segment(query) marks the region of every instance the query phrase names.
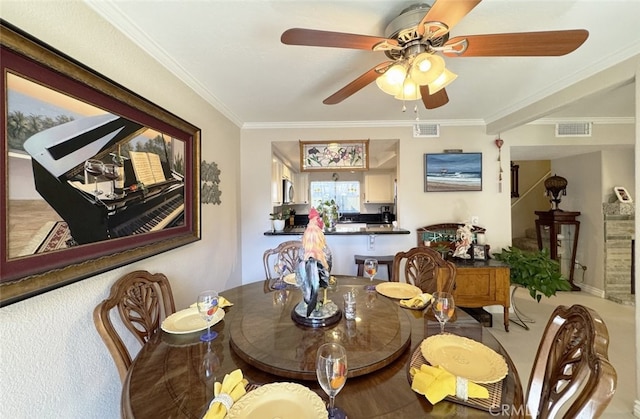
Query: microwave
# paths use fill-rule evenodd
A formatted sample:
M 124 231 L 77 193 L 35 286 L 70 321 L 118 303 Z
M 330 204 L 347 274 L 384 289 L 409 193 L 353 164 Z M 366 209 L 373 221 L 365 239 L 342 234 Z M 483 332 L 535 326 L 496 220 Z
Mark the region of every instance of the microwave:
M 294 187 L 292 182 L 288 179 L 283 179 L 283 204 L 292 203 L 294 203 Z

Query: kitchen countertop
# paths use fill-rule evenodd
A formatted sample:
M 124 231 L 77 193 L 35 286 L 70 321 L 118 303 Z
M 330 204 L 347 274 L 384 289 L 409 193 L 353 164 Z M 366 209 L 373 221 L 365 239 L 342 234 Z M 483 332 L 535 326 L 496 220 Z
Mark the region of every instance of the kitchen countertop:
M 338 231 L 324 232 L 325 235 L 356 235 L 389 234 L 410 234 L 410 231 L 402 228 L 395 228 L 390 224 L 369 224 L 365 227 L 355 227 L 351 228 L 347 227 L 343 227 Z M 306 226 L 296 226 L 292 227 L 288 226 L 282 231 L 270 231 L 264 232 L 264 236 L 301 235 L 305 232 Z

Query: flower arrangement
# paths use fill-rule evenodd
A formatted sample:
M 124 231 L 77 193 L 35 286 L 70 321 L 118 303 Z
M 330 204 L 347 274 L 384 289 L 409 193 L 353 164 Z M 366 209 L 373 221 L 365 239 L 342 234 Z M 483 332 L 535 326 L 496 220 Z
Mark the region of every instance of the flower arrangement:
M 340 216 L 339 212 L 339 208 L 334 199 L 322 201 L 317 205 L 316 209 L 320 215 L 322 219 L 324 225 L 326 229 L 332 231 L 337 223 Z

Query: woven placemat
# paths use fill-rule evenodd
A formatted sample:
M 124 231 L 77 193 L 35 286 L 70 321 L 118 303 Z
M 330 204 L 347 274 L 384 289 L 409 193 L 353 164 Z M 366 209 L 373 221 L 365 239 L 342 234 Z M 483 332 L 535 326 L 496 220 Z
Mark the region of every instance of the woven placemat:
M 501 402 L 503 384 L 506 380 L 502 380 L 498 382 L 487 384 L 477 384 L 488 389 L 489 395 L 488 399 L 474 398 L 470 398 L 466 401 L 459 399 L 454 396 L 447 396 L 445 399 L 452 402 L 475 408 L 486 411 L 496 411 L 500 408 Z M 419 369 L 421 365 L 430 365 L 428 361 L 423 357 L 420 344 L 417 346 L 412 355 L 407 373 L 410 384 L 412 383 L 412 378 L 409 372 L 410 368 L 414 367 Z

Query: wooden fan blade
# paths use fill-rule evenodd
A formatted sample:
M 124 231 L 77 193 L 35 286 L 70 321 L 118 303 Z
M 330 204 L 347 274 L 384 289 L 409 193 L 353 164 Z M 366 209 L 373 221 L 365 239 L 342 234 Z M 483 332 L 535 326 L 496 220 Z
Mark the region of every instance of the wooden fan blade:
M 281 42 L 288 45 L 299 45 L 357 49 L 372 50 L 377 46 L 377 50 L 391 49 L 393 47 L 400 47 L 396 40 L 379 37 L 346 33 L 335 32 L 300 28 L 293 28 L 285 31 L 281 37 Z
M 376 66 L 369 70 L 335 93 L 323 101 L 323 104 L 330 105 L 339 103 L 363 88 L 372 82 L 385 72 L 395 62 L 391 61 L 387 61 Z
M 442 106 L 449 102 L 449 99 L 445 89 L 444 88 L 433 94 L 429 94 L 428 85 L 423 85 L 425 86 L 420 86 L 420 90 L 422 98 L 424 104 L 427 109 L 434 109 Z
M 425 28 L 424 24 L 428 22 L 441 22 L 447 25 L 449 29 L 456 25 L 463 18 L 478 4 L 482 1 L 480 0 L 436 0 L 418 26 L 417 30 L 420 35 L 424 35 Z
M 475 35 L 456 37 L 448 41 L 445 46 L 467 39 L 468 44 L 466 50 L 459 54 L 455 52 L 443 51 L 444 55 L 452 57 L 460 56 L 465 57 L 490 56 L 560 56 L 572 52 L 584 43 L 589 34 L 587 30 L 562 30 L 558 31 L 531 32 L 515 33 Z

